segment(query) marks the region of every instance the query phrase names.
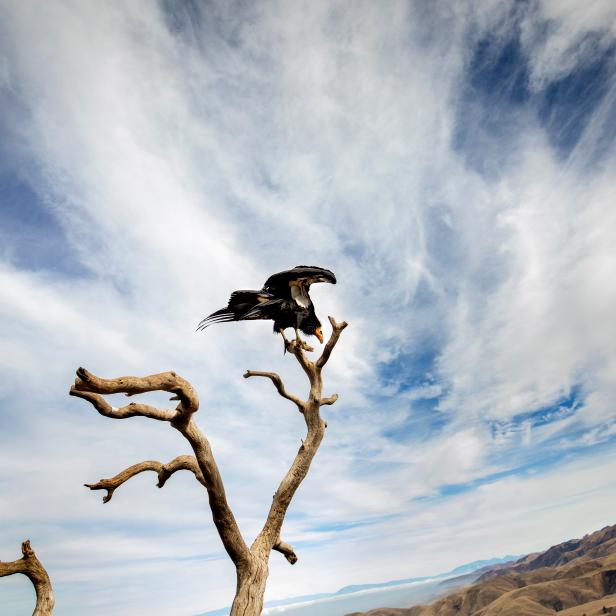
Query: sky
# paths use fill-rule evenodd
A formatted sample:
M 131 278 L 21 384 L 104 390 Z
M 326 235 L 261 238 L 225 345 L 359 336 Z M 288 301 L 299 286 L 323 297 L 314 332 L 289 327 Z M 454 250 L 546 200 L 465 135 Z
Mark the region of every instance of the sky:
M 119 489 L 109 504 L 82 486 L 146 459 L 167 461 L 190 450 L 170 426 L 142 418 L 110 420 L 67 393 L 78 365 L 102 376 L 143 375 L 173 369 L 193 383 L 202 401 L 196 420 L 211 441 L 237 520 L 248 542 L 259 532 L 274 492 L 306 431 L 300 415 L 267 381 L 241 378 L 246 369 L 279 371 L 290 390 L 305 395 L 308 386 L 267 323 L 225 324 L 194 332 L 202 317 L 225 305 L 231 290 L 260 287 L 270 274 L 303 263 L 335 271 L 338 285 L 313 285 L 311 295 L 327 333 L 327 314 L 350 322 L 324 373 L 326 394 L 339 393 L 339 402 L 322 410 L 329 427 L 324 442 L 287 515 L 282 538 L 295 546 L 300 561 L 292 567 L 277 552 L 272 555 L 266 599 L 335 591 L 342 586 L 434 574 L 473 560 L 534 551 L 616 522 L 616 284 L 616 5 L 609 0 L 375 2 L 311 0 L 239 2 L 0 0 L 0 559 L 17 559 L 22 539 L 29 538 L 54 581 L 58 616 L 119 615 L 186 616 L 230 605 L 236 576 L 212 524 L 205 491 L 190 474 L 177 474 L 159 491 L 153 473 L 141 475 Z M 2 614 L 18 616 L 33 608 L 30 582 L 13 576 L 0 582 Z M 166 397 L 153 393 L 143 399 L 166 406 Z

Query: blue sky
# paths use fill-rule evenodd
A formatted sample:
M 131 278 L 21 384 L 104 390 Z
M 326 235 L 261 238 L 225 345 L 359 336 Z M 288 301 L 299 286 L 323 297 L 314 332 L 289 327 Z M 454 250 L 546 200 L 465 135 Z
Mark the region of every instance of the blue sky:
M 340 284 L 315 287 L 311 293 L 322 321 L 328 313 L 351 323 L 326 373 L 327 388 L 342 398 L 325 412 L 329 432 L 285 522 L 285 538 L 299 549 L 297 566 L 273 555 L 267 598 L 335 591 L 340 586 L 437 573 L 472 560 L 536 550 L 611 523 L 616 499 L 616 285 L 615 137 L 616 10 L 609 0 L 520 2 L 160 2 L 35 2 L 0 1 L 0 368 L 0 558 L 10 561 L 28 536 L 55 580 L 58 615 L 193 614 L 228 605 L 236 578 L 213 528 L 202 487 L 187 476 L 177 476 L 159 491 L 152 476 L 137 477 L 106 505 L 82 486 L 144 459 L 169 460 L 188 448 L 171 429 L 142 419 L 108 421 L 65 393 L 81 364 L 101 375 L 146 374 L 174 368 L 197 387 L 203 403 L 198 420 L 212 442 L 241 529 L 251 540 L 305 430 L 299 417 L 267 384 L 242 380 L 244 369 L 279 370 L 293 391 L 304 392 L 305 384 L 267 324 L 249 323 L 193 331 L 201 318 L 224 304 L 234 288 L 259 288 L 269 274 L 305 262 L 333 269 Z M 10 578 L 0 584 L 2 613 L 23 614 L 33 599 L 27 581 Z

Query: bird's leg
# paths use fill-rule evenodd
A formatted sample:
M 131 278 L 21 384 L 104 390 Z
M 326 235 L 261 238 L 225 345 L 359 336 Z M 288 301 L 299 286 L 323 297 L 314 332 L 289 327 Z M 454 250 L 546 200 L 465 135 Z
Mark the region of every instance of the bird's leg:
M 286 354 L 286 353 L 289 348 L 291 344 L 291 343 L 286 336 L 284 332 L 284 329 L 280 329 L 279 332 L 281 335 L 283 339 L 284 343 L 284 353 L 282 354 Z
M 299 331 L 300 323 L 300 314 L 296 312 L 295 316 L 295 320 L 296 322 L 294 327 L 296 344 L 300 346 L 302 345 L 302 341 L 300 337 Z
M 303 340 L 302 340 L 300 336 L 298 327 L 295 327 L 295 340 L 290 344 L 294 344 L 298 348 L 305 351 L 312 352 L 314 351 L 313 347 L 311 346 Z

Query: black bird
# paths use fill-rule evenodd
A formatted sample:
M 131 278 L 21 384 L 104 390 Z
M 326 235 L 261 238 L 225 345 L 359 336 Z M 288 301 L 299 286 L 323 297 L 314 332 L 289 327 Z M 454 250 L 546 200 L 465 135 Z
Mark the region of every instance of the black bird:
M 272 275 L 268 278 L 260 291 L 250 290 L 240 290 L 232 292 L 227 306 L 213 313 L 201 321 L 197 329 L 202 330 L 214 323 L 248 320 L 274 320 L 274 333 L 280 333 L 285 340 L 284 329 L 294 327 L 297 336 L 298 330 L 307 335 L 314 335 L 323 343 L 323 336 L 320 323 L 309 295 L 310 284 L 321 282 L 336 284 L 335 275 L 329 270 L 314 266 L 296 266 L 295 268 Z

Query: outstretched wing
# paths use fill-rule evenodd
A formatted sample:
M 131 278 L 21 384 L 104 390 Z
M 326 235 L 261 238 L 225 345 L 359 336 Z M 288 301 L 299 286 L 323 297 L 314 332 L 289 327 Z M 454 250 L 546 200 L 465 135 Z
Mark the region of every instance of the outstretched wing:
M 267 279 L 264 285 L 263 290 L 279 297 L 296 299 L 298 295 L 291 292 L 293 288 L 299 290 L 301 295 L 308 297 L 309 288 L 311 284 L 319 282 L 324 282 L 336 284 L 336 278 L 333 272 L 327 269 L 316 266 L 308 266 L 300 265 L 288 270 L 274 274 Z

